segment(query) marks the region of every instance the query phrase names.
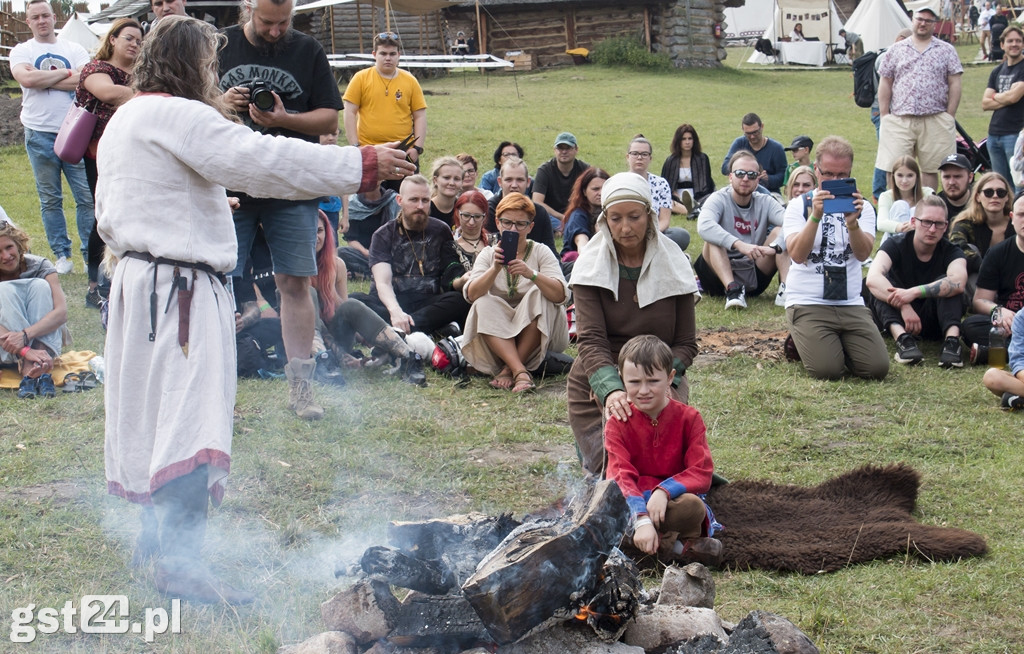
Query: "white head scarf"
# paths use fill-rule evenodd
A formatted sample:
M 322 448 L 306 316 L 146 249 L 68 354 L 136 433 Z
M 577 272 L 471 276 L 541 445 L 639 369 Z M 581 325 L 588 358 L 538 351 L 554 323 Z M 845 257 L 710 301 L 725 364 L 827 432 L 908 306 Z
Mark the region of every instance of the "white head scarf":
M 607 224 L 606 212 L 611 207 L 622 202 L 635 202 L 644 205 L 649 217 L 649 227 L 647 231 L 644 258 L 637 284 L 637 298 L 640 309 L 666 297 L 689 294 L 697 291 L 696 279 L 689 261 L 676 244 L 656 229 L 657 214 L 652 205 L 650 185 L 647 179 L 635 173 L 627 172 L 614 175 L 602 187 L 602 211 L 597 220 L 595 236 L 584 247 L 574 265 L 569 286 L 577 284 L 604 288 L 612 292 L 614 298 L 618 301 L 619 263 L 612 236 Z

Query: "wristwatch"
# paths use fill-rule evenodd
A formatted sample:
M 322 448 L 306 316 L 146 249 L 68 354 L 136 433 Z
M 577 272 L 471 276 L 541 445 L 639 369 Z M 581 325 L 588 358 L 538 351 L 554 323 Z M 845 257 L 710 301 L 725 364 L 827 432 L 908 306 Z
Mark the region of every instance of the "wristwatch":
M 421 154 L 424 152 L 424 148 L 418 145 L 413 145 L 412 147 L 419 153 L 417 154 Z
M 776 253 L 777 254 L 781 254 L 783 250 L 781 246 L 778 242 L 773 242 L 770 246 Z

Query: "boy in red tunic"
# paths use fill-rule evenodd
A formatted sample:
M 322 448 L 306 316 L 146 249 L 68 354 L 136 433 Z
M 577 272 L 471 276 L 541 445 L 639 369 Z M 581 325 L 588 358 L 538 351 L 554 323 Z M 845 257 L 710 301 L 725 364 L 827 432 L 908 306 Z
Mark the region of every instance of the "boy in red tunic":
M 631 338 L 619 353 L 618 366 L 630 404 L 629 416 L 624 420 L 609 418 L 605 428 L 605 444 L 608 455 L 607 477 L 617 482 L 635 517 L 633 545 L 646 554 L 657 554 L 664 560 L 686 562 L 696 561 L 716 566 L 721 560 L 721 542 L 711 537 L 718 526 L 702 497 L 710 488 L 713 468 L 704 422 L 696 409 L 670 398 L 668 393 L 674 374 L 672 350 L 664 343 L 650 334 Z

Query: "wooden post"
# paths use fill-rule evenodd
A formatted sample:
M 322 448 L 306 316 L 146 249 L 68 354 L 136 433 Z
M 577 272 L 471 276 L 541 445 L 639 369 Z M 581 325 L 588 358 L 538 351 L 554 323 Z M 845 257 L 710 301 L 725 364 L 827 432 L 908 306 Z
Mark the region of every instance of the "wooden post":
M 476 6 L 477 38 L 479 53 L 481 54 L 485 54 L 489 52 L 487 45 L 486 30 L 486 26 L 484 20 L 481 16 L 480 11 L 479 1 L 477 1 Z
M 644 23 L 645 41 L 650 53 L 652 50 L 651 22 L 650 17 L 649 8 L 645 6 L 644 9 Z
M 337 47 L 335 40 L 335 37 L 333 5 L 328 8 L 330 20 L 330 29 L 331 49 L 331 53 L 335 55 Z
M 569 50 L 576 48 L 575 29 L 575 10 L 570 7 L 567 11 L 565 19 L 566 41 L 566 49 Z
M 363 34 L 363 27 L 361 17 L 361 12 L 360 7 L 362 3 L 356 2 L 357 20 L 357 25 L 358 41 L 359 49 L 360 53 L 364 53 Z

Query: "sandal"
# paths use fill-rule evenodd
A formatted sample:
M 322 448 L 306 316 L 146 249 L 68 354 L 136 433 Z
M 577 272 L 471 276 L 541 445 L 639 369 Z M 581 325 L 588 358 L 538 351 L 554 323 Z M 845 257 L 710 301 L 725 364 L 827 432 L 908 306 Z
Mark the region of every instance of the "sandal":
M 512 393 L 522 393 L 531 391 L 536 388 L 536 386 L 530 373 L 524 369 L 514 374 L 515 383 L 512 389 Z M 521 378 L 525 375 L 525 379 Z
M 65 375 L 62 384 L 62 392 L 67 393 L 75 393 L 83 391 L 80 374 L 72 372 Z
M 95 374 L 92 371 L 81 373 L 80 378 L 80 384 L 81 390 L 86 391 L 91 390 L 97 387 L 99 382 Z
M 488 384 L 493 388 L 500 390 L 509 390 L 513 385 L 513 378 L 511 372 L 506 365 Z

